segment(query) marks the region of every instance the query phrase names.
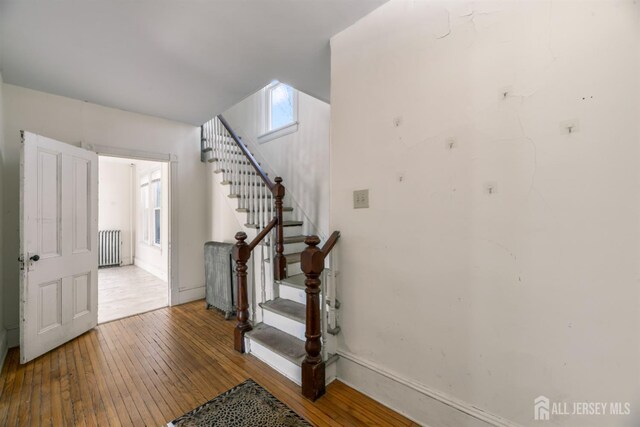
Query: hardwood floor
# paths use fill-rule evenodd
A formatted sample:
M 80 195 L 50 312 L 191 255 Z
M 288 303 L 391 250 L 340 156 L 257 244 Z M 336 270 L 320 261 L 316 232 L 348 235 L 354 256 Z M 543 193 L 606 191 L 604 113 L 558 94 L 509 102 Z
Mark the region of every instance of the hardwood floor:
M 168 283 L 135 265 L 127 265 L 129 266 L 102 268 L 98 270 L 98 322 L 102 323 L 168 306 Z
M 301 396 L 299 387 L 251 355 L 241 355 L 233 350 L 233 321 L 224 321 L 222 313 L 204 309 L 204 302 L 198 302 L 162 309 L 100 325 L 95 329 L 25 365 L 18 365 L 19 353 L 17 347 L 10 350 L 0 376 L 0 426 L 64 425 L 111 426 L 160 426 L 207 401 L 248 378 L 252 378 L 295 411 L 316 425 L 346 426 L 365 425 L 414 426 L 411 421 L 336 380 L 329 386 L 326 395 L 313 404 Z

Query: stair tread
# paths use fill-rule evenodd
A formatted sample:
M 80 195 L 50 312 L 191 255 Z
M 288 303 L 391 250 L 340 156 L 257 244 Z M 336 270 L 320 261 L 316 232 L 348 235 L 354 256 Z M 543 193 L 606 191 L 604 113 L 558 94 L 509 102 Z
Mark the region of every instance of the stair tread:
M 298 252 L 294 253 L 284 254 L 284 255 L 286 259 L 286 263 L 289 264 L 300 262 L 300 257 L 302 252 Z M 264 262 L 270 263 L 271 260 L 268 258 L 264 260 L 266 261 Z
M 276 298 L 276 299 L 268 301 L 264 303 L 260 303 L 260 306 L 266 310 L 276 313 L 301 323 L 305 323 L 306 315 L 306 305 L 288 299 L 280 298 Z
M 301 243 L 303 243 L 305 240 L 307 236 L 301 235 L 296 236 L 284 237 L 284 244 Z
M 291 220 L 289 221 L 283 221 L 283 225 L 284 227 L 297 226 L 301 226 L 303 225 L 303 221 Z
M 239 212 L 247 213 L 250 212 L 259 212 L 256 210 L 252 210 L 245 208 L 236 208 L 236 211 Z M 293 211 L 293 207 L 283 207 L 283 212 L 291 212 Z M 265 209 L 268 211 L 272 211 L 275 209 L 268 208 L 270 209 Z
M 294 275 L 286 278 L 286 279 L 281 280 L 281 283 L 299 289 L 303 290 L 306 288 L 305 281 L 306 277 L 304 273 Z
M 302 226 L 304 222 L 300 221 L 296 221 L 292 220 L 290 221 L 283 221 L 283 227 L 289 227 L 298 226 Z M 251 228 L 258 228 L 258 225 L 256 224 L 245 224 L 246 227 Z
M 300 367 L 306 355 L 305 348 L 305 342 L 274 327 L 260 323 L 252 331 L 245 333 L 249 338 L 256 341 L 264 346 Z

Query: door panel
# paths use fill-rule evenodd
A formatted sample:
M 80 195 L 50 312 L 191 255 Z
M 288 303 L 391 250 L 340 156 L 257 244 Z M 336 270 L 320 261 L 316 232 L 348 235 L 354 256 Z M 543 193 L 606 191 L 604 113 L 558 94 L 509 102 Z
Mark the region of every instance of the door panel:
M 61 280 L 47 283 L 39 284 L 38 303 L 38 317 L 39 321 L 38 334 L 46 333 L 58 327 L 62 326 L 62 285 Z
M 38 149 L 38 194 L 42 196 L 37 199 L 38 207 L 37 216 L 41 219 L 38 224 L 38 251 L 41 258 L 47 258 L 60 256 L 61 242 L 60 218 L 61 210 L 60 189 L 61 179 L 61 153 L 53 152 L 42 149 Z
M 78 253 L 90 251 L 90 238 L 91 232 L 90 227 L 91 223 L 90 218 L 91 208 L 90 203 L 91 187 L 90 182 L 91 176 L 90 172 L 91 163 L 85 159 L 74 157 L 73 160 L 73 191 L 73 253 Z
M 23 136 L 24 143 L 21 165 L 21 254 L 24 264 L 21 276 L 20 296 L 21 324 L 20 330 L 21 346 L 21 362 L 24 363 L 62 344 L 94 327 L 97 321 L 97 155 L 83 149 L 24 131 Z
M 91 276 L 89 271 L 87 273 L 73 277 L 73 302 L 74 300 L 73 314 L 74 320 L 84 315 L 90 314 L 91 308 Z

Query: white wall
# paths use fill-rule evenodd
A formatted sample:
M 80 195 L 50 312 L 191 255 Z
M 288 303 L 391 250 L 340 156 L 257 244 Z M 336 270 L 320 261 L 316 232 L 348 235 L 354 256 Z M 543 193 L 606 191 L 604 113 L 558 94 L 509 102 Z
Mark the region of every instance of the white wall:
M 133 183 L 133 188 L 135 192 L 135 264 L 165 281 L 168 279 L 169 246 L 168 241 L 169 220 L 168 209 L 168 191 L 169 185 L 168 166 L 166 163 L 152 162 L 141 162 L 139 161 L 135 163 L 135 179 Z M 160 229 L 161 239 L 161 245 L 157 246 L 148 243 L 144 241 L 142 224 L 142 209 L 139 191 L 142 178 L 149 175 L 158 169 L 161 174 L 161 225 Z
M 99 156 L 99 230 L 121 230 L 121 265 L 128 265 L 133 263 L 133 257 L 131 239 L 133 230 L 132 217 L 133 212 L 132 199 L 132 191 L 133 187 L 132 176 L 133 167 L 132 162 L 117 158 Z
M 393 0 L 332 39 L 331 229 L 343 231 L 340 243 L 341 353 L 339 377 L 429 426 L 498 425 L 501 417 L 523 425 L 533 425 L 533 399 L 542 394 L 554 401 L 631 401 L 638 415 L 639 346 L 640 172 L 638 115 L 638 6 L 630 2 L 434 2 Z M 631 425 L 632 417 L 555 417 L 547 424 L 577 427 Z M 370 209 L 352 209 L 352 191 L 370 188 Z
M 256 145 L 259 153 L 273 172 L 282 177 L 287 193 L 294 198 L 313 226 L 310 230 L 316 230 L 328 237 L 329 211 L 329 140 L 330 106 L 326 103 L 299 91 L 298 108 L 298 116 L 299 126 L 296 132 Z M 250 141 L 257 141 L 257 137 L 264 132 L 264 90 L 261 90 L 237 104 L 223 114 L 237 133 Z
M 17 254 L 4 259 L 15 260 L 18 252 L 18 185 L 20 142 L 19 131 L 23 129 L 59 140 L 76 144 L 83 142 L 88 144 L 114 147 L 115 149 L 170 154 L 177 169 L 177 183 L 174 193 L 179 211 L 173 218 L 177 227 L 177 260 L 178 272 L 172 271 L 172 286 L 172 304 L 204 296 L 204 277 L 203 246 L 207 229 L 205 195 L 206 181 L 206 169 L 199 160 L 200 128 L 180 123 L 105 107 L 77 100 L 4 84 L 3 89 L 3 98 L 5 110 L 5 169 L 3 186 L 5 211 L 4 228 L 4 254 Z M 18 263 L 5 263 L 4 274 L 4 303 L 6 327 L 11 328 L 10 335 L 13 343 L 17 343 L 18 309 Z
M 0 72 L 0 242 L 4 242 L 4 224 L 3 220 L 4 214 L 3 193 L 6 180 L 4 173 L 5 145 L 4 129 L 5 127 L 3 101 L 3 84 L 2 75 Z M 0 244 L 0 368 L 4 362 L 7 349 L 7 335 L 5 327 L 4 292 L 4 283 L 3 270 L 4 258 L 3 244 Z
M 221 174 L 214 173 L 214 166 L 209 163 L 207 169 L 208 175 L 207 184 L 207 193 L 209 196 L 209 202 L 207 206 L 208 231 L 207 235 L 210 236 L 210 240 L 220 242 L 235 243 L 235 234 L 240 231 L 246 231 L 244 225 L 238 220 L 247 214 L 239 214 L 233 210 L 234 202 L 230 201 L 227 195 L 229 191 L 227 187 L 220 184 L 222 178 Z

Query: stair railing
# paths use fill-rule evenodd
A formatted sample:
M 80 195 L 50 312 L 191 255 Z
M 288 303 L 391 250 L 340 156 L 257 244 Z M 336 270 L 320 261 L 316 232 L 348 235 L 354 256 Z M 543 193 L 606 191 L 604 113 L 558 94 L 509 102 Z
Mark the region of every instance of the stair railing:
M 247 213 L 248 224 L 261 230 L 251 243 L 245 243 L 247 236 L 244 232 L 237 233 L 233 256 L 236 266 L 237 285 L 236 300 L 238 322 L 234 331 L 234 348 L 241 353 L 245 353 L 244 334 L 252 329 L 249 319 L 249 300 L 247 278 L 247 263 L 254 248 L 264 240 L 270 254 L 275 245 L 275 253 L 271 258 L 274 280 L 283 280 L 287 275 L 284 245 L 283 210 L 285 190 L 281 177 L 277 177 L 272 181 L 256 159 L 222 115 L 218 116 L 204 124 L 201 130 L 201 150 L 204 158 L 209 155 L 209 161 L 216 164 L 218 172 L 223 173 L 223 183 L 231 185 L 231 194 L 238 199 L 239 209 Z M 264 245 L 261 249 L 261 276 L 264 272 Z M 273 230 L 275 233 L 275 239 L 267 238 Z M 264 277 L 262 283 L 262 296 L 264 299 Z M 253 302 L 255 307 L 255 285 Z M 239 147 L 240 153 L 235 149 Z
M 305 334 L 306 340 L 305 345 L 306 355 L 302 365 L 302 395 L 313 402 L 325 393 L 325 361 L 322 354 L 322 337 L 324 321 L 320 306 L 321 281 L 320 277 L 325 267 L 325 260 L 341 235 L 339 231 L 334 231 L 321 249 L 316 246 L 321 242 L 318 236 L 309 236 L 304 240 L 307 246 L 301 255 L 301 268 L 305 275 L 306 311 L 306 327 Z

